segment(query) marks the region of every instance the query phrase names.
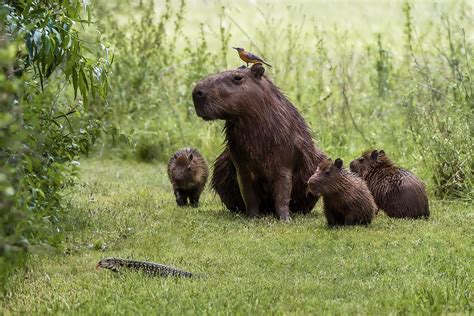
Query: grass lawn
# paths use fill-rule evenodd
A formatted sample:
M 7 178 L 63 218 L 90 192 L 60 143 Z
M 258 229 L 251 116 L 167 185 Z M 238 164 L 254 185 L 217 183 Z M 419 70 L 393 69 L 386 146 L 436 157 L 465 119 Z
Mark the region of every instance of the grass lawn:
M 175 203 L 164 165 L 150 165 L 118 160 L 85 160 L 82 164 L 82 184 L 75 187 L 72 201 L 70 231 L 62 253 L 37 254 L 33 256 L 29 271 L 18 275 L 0 313 L 11 314 L 25 313 L 130 314 L 192 314 L 196 313 L 229 314 L 322 314 L 452 313 L 472 314 L 474 265 L 473 206 L 462 202 L 444 202 L 431 199 L 432 218 L 428 221 L 394 220 L 380 214 L 368 228 L 327 229 L 320 202 L 311 215 L 295 217 L 291 223 L 285 224 L 269 217 L 257 220 L 248 220 L 224 210 L 216 196 L 206 189 L 199 208 L 178 208 Z M 205 276 L 193 279 L 171 279 L 149 278 L 135 272 L 116 274 L 107 270 L 94 271 L 98 259 L 113 256 L 153 261 L 174 266 Z

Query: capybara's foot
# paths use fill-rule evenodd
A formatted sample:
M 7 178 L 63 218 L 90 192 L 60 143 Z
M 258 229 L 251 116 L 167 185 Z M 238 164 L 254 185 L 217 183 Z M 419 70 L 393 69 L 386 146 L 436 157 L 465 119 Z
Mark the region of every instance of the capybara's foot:
M 195 208 L 198 207 L 199 203 L 199 200 L 191 200 L 190 202 L 191 206 Z
M 288 210 L 280 210 L 282 211 L 278 212 L 278 216 L 280 220 L 286 222 L 291 221 L 291 218 Z
M 250 218 L 251 218 L 255 219 L 260 217 L 260 215 L 258 211 L 254 211 L 252 212 L 247 212 L 247 216 Z
M 176 201 L 179 207 L 180 206 L 185 206 L 186 204 L 186 199 L 184 199 L 181 195 L 180 197 L 176 199 Z
M 289 215 L 286 217 L 280 217 L 280 221 L 284 222 L 285 223 L 289 223 L 293 220 L 292 219 Z

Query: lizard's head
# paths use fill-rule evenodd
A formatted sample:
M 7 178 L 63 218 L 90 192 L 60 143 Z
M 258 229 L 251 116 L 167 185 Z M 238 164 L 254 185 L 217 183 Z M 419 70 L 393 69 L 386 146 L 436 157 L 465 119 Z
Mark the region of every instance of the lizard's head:
M 121 261 L 122 260 L 117 258 L 111 257 L 107 258 L 105 258 L 99 261 L 97 265 L 96 266 L 96 270 L 98 270 L 101 268 L 106 268 L 111 270 L 115 272 L 118 272 Z

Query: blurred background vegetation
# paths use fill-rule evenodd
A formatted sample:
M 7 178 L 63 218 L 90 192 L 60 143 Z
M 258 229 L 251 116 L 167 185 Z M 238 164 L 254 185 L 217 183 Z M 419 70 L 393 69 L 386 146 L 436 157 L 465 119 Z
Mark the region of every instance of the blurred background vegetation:
M 1 199 L 0 262 L 2 285 L 15 266 L 22 266 L 25 251 L 41 245 L 59 246 L 67 229 L 68 196 L 63 189 L 74 184 L 80 156 L 89 154 L 104 158 L 135 159 L 152 163 L 165 163 L 173 152 L 185 146 L 197 147 L 211 163 L 223 147 L 222 122 L 204 122 L 196 116 L 190 95 L 195 82 L 209 74 L 242 65 L 232 46 L 241 46 L 263 57 L 274 66 L 265 72 L 287 95 L 298 108 L 313 130 L 316 144 L 332 157 L 341 157 L 347 163 L 368 148 L 383 149 L 399 164 L 419 175 L 426 183 L 432 199 L 460 199 L 473 201 L 473 70 L 474 16 L 472 3 L 468 1 L 424 2 L 373 1 L 369 2 L 332 1 L 168 1 L 69 1 L 6 1 L 1 9 L 0 82 L 1 115 L 0 120 L 0 195 Z
M 98 151 L 101 156 L 118 156 L 149 161 L 156 160 L 165 162 L 174 151 L 185 146 L 193 146 L 201 150 L 211 162 L 222 148 L 221 122 L 205 123 L 195 115 L 190 93 L 197 80 L 212 73 L 242 65 L 231 46 L 241 46 L 269 60 L 274 66 L 266 72 L 301 111 L 313 130 L 316 142 L 331 156 L 343 157 L 347 162 L 369 148 L 384 149 L 397 162 L 421 175 L 436 198 L 468 198 L 472 192 L 473 147 L 471 143 L 473 110 L 472 53 L 474 19 L 472 4 L 466 1 L 436 3 L 386 2 L 328 2 L 320 1 L 263 3 L 256 1 L 237 3 L 230 1 L 169 1 L 156 3 L 147 1 L 97 3 L 96 12 L 101 30 L 115 55 L 108 99 L 112 111 L 109 122 L 112 131 L 102 139 Z

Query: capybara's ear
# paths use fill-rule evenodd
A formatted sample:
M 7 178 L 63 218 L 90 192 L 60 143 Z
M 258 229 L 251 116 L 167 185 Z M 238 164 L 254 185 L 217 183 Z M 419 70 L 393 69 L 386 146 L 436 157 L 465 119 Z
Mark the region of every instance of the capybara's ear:
M 376 160 L 379 154 L 377 150 L 373 150 L 375 151 L 372 151 L 371 155 L 371 159 L 374 160 Z
M 343 161 L 339 158 L 337 158 L 334 163 L 335 166 L 339 169 L 341 169 L 343 165 Z
M 193 160 L 193 153 L 190 153 L 188 156 L 188 160 L 191 161 Z
M 251 72 L 254 77 L 258 79 L 260 79 L 263 75 L 265 71 L 264 67 L 259 63 L 255 63 L 251 68 Z
M 245 69 L 248 67 L 246 65 L 242 65 L 237 68 L 238 69 Z
M 385 154 L 384 150 L 380 150 L 379 153 L 379 155 L 385 155 Z

